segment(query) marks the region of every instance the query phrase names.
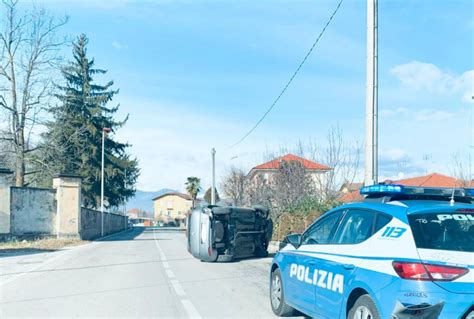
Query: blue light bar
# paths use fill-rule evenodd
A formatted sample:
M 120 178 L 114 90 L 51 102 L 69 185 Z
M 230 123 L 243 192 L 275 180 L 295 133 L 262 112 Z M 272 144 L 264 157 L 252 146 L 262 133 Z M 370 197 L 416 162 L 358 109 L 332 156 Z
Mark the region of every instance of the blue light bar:
M 360 195 L 395 195 L 400 194 L 414 196 L 426 196 L 447 197 L 451 196 L 460 197 L 470 197 L 474 198 L 474 188 L 457 188 L 425 187 L 407 186 L 392 184 L 380 184 L 376 185 L 366 186 L 360 189 Z
M 362 187 L 360 190 L 360 194 L 362 195 L 379 194 L 399 194 L 403 193 L 404 187 L 401 185 L 392 185 L 381 184 L 377 185 L 374 185 Z

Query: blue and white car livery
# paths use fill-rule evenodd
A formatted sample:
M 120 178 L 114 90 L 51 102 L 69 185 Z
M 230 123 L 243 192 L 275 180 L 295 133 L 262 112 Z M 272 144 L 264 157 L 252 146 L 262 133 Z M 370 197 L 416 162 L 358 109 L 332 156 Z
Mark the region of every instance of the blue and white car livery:
M 313 317 L 322 318 L 361 318 L 366 319 L 389 318 L 451 318 L 474 319 L 474 207 L 473 203 L 474 189 L 452 189 L 408 187 L 397 185 L 375 185 L 361 189 L 361 193 L 367 196 L 364 202 L 344 205 L 327 212 L 306 229 L 302 235 L 295 234 L 286 237 L 279 252 L 274 257 L 271 268 L 270 289 L 270 301 L 274 313 L 280 316 L 290 315 L 296 310 Z

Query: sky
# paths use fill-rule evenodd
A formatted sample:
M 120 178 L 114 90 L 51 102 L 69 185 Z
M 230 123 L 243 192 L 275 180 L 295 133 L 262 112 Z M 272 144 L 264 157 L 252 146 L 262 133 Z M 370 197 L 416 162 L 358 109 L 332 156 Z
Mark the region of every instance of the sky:
M 199 176 L 205 189 L 211 180 L 211 148 L 216 147 L 217 180 L 219 181 L 232 165 L 248 170 L 264 161 L 266 155 L 284 147 L 292 149 L 298 141 L 312 141 L 324 149 L 328 131 L 337 126 L 342 129 L 347 144 L 364 144 L 366 65 L 366 0 L 345 0 L 336 16 L 290 87 L 262 124 L 241 144 L 231 148 L 256 122 L 277 96 L 303 58 L 337 5 L 338 0 L 284 1 L 206 1 L 169 0 L 141 1 L 44 0 L 36 2 L 58 16 L 67 14 L 70 20 L 60 33 L 73 39 L 83 32 L 89 37 L 88 55 L 95 58 L 96 66 L 108 70 L 107 75 L 97 81 L 113 79 L 120 92 L 113 100 L 121 105 L 119 117 L 130 115 L 127 125 L 116 133 L 116 138 L 131 143 L 130 152 L 139 160 L 141 172 L 137 187 L 142 190 L 152 191 L 167 188 L 182 190 L 187 176 Z M 379 179 L 408 177 L 433 172 L 453 174 L 453 155 L 459 154 L 465 158 L 474 148 L 473 112 L 474 78 L 474 2 L 467 0 L 421 0 L 403 1 L 379 1 Z M 65 48 L 64 57 L 70 59 L 70 48 Z

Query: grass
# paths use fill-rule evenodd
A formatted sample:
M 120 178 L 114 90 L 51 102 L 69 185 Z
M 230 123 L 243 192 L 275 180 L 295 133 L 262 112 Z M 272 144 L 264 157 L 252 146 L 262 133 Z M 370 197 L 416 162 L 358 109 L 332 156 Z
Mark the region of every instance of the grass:
M 75 238 L 65 238 L 61 239 L 51 238 L 46 239 L 26 240 L 16 240 L 4 242 L 0 242 L 0 253 L 6 253 L 17 252 L 25 250 L 51 251 L 54 251 L 65 247 L 81 245 L 88 242 Z

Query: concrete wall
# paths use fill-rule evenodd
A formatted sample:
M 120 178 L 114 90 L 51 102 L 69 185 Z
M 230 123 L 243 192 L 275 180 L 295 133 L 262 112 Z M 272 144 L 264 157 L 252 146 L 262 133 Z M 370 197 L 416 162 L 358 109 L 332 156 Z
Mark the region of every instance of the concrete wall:
M 82 208 L 81 211 L 80 222 L 81 226 L 80 233 L 80 237 L 83 239 L 88 240 L 100 237 L 101 235 L 101 212 L 92 209 Z M 108 213 L 104 212 L 104 235 L 111 234 L 119 231 L 124 230 L 128 227 L 128 217 L 126 216 L 113 213 Z
M 4 186 L 0 185 L 0 234 L 8 234 L 10 231 L 10 187 L 8 186 Z
M 13 187 L 0 184 L 0 239 L 4 240 L 13 237 L 21 236 L 26 237 L 30 235 L 50 235 L 73 237 L 80 237 L 87 240 L 101 237 L 101 215 L 99 211 L 81 208 L 81 179 L 76 176 L 68 175 L 61 175 L 53 179 L 53 189 L 45 189 L 21 187 Z M 104 213 L 104 236 L 128 228 L 128 217 L 112 213 Z
M 81 179 L 76 176 L 65 175 L 61 175 L 53 179 L 53 188 L 56 189 L 57 211 L 57 224 L 56 226 L 59 231 L 59 236 L 78 236 L 81 226 L 80 222 L 81 200 Z
M 55 227 L 56 215 L 56 210 L 55 191 L 50 189 L 29 188 L 25 187 L 21 188 L 11 186 L 10 191 L 11 204 L 10 202 L 10 233 L 15 235 L 34 234 L 54 234 L 56 231 Z

